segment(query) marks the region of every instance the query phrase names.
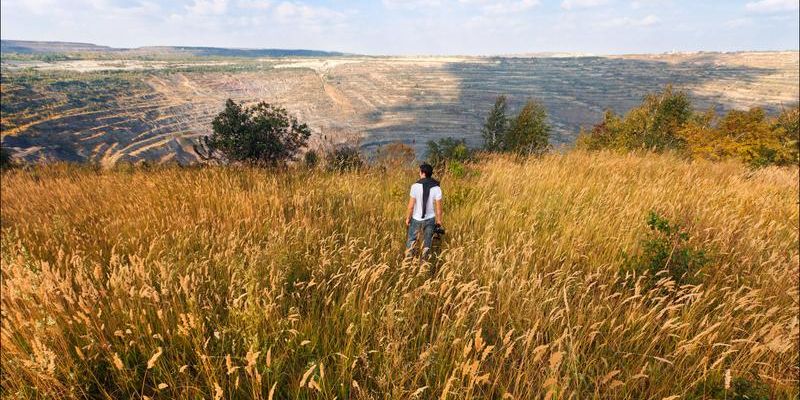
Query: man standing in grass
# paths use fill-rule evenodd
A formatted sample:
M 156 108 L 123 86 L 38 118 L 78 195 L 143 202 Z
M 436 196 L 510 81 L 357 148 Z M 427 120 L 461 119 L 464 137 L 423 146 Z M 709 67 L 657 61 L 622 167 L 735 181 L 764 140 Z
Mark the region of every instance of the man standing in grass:
M 441 225 L 442 219 L 442 208 L 441 204 L 442 196 L 442 192 L 438 182 L 432 178 L 433 169 L 431 165 L 425 163 L 420 166 L 420 180 L 413 184 L 410 191 L 410 196 L 407 209 L 406 224 L 408 228 L 408 237 L 406 245 L 406 255 L 413 254 L 414 245 L 419 231 L 423 230 L 423 256 L 426 256 L 431 247 L 435 227 Z

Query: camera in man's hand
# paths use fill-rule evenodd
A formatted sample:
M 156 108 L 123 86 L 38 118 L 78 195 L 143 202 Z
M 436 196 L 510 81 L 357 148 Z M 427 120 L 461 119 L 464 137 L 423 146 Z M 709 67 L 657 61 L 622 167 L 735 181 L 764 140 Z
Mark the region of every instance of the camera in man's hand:
M 443 228 L 441 224 L 435 224 L 433 232 L 436 235 L 441 235 L 439 236 L 445 235 L 445 231 L 444 226 Z

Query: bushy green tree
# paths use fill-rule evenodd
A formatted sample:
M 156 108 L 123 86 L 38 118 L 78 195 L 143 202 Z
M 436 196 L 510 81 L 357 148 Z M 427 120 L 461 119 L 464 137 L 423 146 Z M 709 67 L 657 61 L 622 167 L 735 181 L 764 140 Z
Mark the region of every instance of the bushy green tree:
M 514 152 L 525 155 L 540 154 L 547 150 L 549 146 L 549 137 L 551 129 L 547 121 L 547 113 L 543 104 L 534 100 L 529 100 L 520 111 L 518 115 L 511 121 L 507 132 L 505 136 L 504 147 L 506 151 Z
M 685 92 L 673 90 L 672 86 L 668 86 L 662 93 L 650 94 L 646 96 L 642 105 L 629 114 L 627 135 L 624 136 L 627 148 L 640 148 L 661 150 L 681 148 L 684 144 L 682 139 L 678 134 L 680 128 L 693 116 L 693 108 L 690 100 Z
M 684 149 L 685 141 L 679 133 L 681 129 L 694 115 L 690 99 L 685 92 L 673 90 L 672 86 L 667 86 L 663 91 L 646 95 L 643 100 L 642 104 L 629 111 L 623 118 L 610 111 L 605 113 L 602 121 L 596 125 L 588 132 L 583 131 L 577 143 L 579 147 L 588 149 L 609 148 L 632 150 L 641 149 L 657 151 Z
M 450 137 L 446 137 L 435 141 L 432 140 L 427 142 L 427 160 L 433 167 L 452 162 L 463 162 L 468 161 L 471 157 L 471 152 L 464 139 L 455 139 Z
M 484 149 L 491 152 L 502 151 L 506 132 L 508 128 L 508 119 L 506 115 L 507 103 L 507 99 L 505 95 L 501 95 L 497 97 L 495 102 L 488 114 L 481 130 L 484 142 Z
M 228 99 L 224 110 L 212 121 L 213 135 L 202 137 L 195 150 L 203 160 L 222 159 L 231 162 L 238 162 L 262 166 L 280 166 L 294 160 L 301 149 L 305 147 L 311 132 L 308 126 L 289 115 L 286 109 L 263 102 L 247 107 Z

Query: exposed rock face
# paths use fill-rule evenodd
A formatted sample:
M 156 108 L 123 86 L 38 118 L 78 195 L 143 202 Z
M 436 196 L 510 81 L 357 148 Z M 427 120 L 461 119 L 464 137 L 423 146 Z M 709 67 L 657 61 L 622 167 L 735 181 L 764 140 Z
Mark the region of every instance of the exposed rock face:
M 357 139 L 368 152 L 382 144 L 398 140 L 414 145 L 421 157 L 425 141 L 448 136 L 461 137 L 478 146 L 482 121 L 497 95 L 508 94 L 512 113 L 528 98 L 539 98 L 548 108 L 557 143 L 571 143 L 580 128 L 597 122 L 606 108 L 624 112 L 640 102 L 644 94 L 670 84 L 688 90 L 698 106 L 724 109 L 762 106 L 772 113 L 799 101 L 798 52 L 769 52 L 765 53 L 711 53 L 602 57 L 538 58 L 332 57 L 324 58 L 204 59 L 148 61 L 117 60 L 101 61 L 88 60 L 47 62 L 3 61 L 2 143 L 30 161 L 42 158 L 99 162 L 108 165 L 121 161 L 151 160 L 190 163 L 197 159 L 191 149 L 195 136 L 210 134 L 210 122 L 227 98 L 251 102 L 263 100 L 283 105 L 314 129 L 313 147 Z

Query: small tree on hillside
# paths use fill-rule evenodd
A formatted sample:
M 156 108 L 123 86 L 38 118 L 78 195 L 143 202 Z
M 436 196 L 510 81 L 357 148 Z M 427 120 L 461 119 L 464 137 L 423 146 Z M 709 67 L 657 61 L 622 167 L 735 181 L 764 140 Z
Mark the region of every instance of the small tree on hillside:
M 326 155 L 326 168 L 330 171 L 348 171 L 361 169 L 364 165 L 364 159 L 357 145 L 352 145 L 345 144 L 336 147 Z
M 612 148 L 616 145 L 617 136 L 619 131 L 618 127 L 620 124 L 620 117 L 610 110 L 606 110 L 602 121 L 591 128 L 591 130 L 587 130 L 582 127 L 579 132 L 576 142 L 576 147 L 580 149 L 589 150 L 598 150 Z
M 549 137 L 551 129 L 547 121 L 547 113 L 543 104 L 537 101 L 529 100 L 522 109 L 516 118 L 512 120 L 505 138 L 504 146 L 505 150 L 525 155 L 540 154 L 547 150 L 549 146 Z
M 506 115 L 507 103 L 506 96 L 500 94 L 497 98 L 492 108 L 487 116 L 483 127 L 481 131 L 484 141 L 484 149 L 491 152 L 502 150 L 506 132 L 508 128 L 508 119 Z
M 603 121 L 596 125 L 589 131 L 582 131 L 577 143 L 578 147 L 586 149 L 613 148 L 631 150 L 652 150 L 658 152 L 669 150 L 683 150 L 686 145 L 686 139 L 680 133 L 690 124 L 692 129 L 698 132 L 709 129 L 713 114 L 709 120 L 707 115 L 699 116 L 695 115 L 688 95 L 684 91 L 674 90 L 669 84 L 663 91 L 647 94 L 640 105 L 636 106 L 623 116 L 608 111 L 604 114 Z
M 246 108 L 228 98 L 224 110 L 212 121 L 213 135 L 201 137 L 199 144 L 194 147 L 196 152 L 203 160 L 220 159 L 262 166 L 280 166 L 294 160 L 299 152 L 306 144 L 311 132 L 308 126 L 289 115 L 285 109 L 263 102 Z
M 385 146 L 378 147 L 374 161 L 379 165 L 385 167 L 406 167 L 412 165 L 416 158 L 415 150 L 410 146 L 401 142 L 392 142 Z
M 794 107 L 784 110 L 779 116 L 776 121 L 774 129 L 782 145 L 780 153 L 782 162 L 786 164 L 796 164 L 800 163 L 800 105 L 795 105 Z
M 11 152 L 6 148 L 0 144 L 0 169 L 10 168 L 14 166 L 14 161 L 12 157 Z
M 678 132 L 691 119 L 694 114 L 691 102 L 685 91 L 675 90 L 669 84 L 662 92 L 645 95 L 642 105 L 632 110 L 625 116 L 624 137 L 625 148 L 633 149 L 640 148 L 661 151 L 671 149 L 680 149 L 685 145 Z
M 471 156 L 471 152 L 464 139 L 455 139 L 450 137 L 442 138 L 437 141 L 431 140 L 427 142 L 427 161 L 435 167 L 451 162 L 464 162 L 469 160 Z

